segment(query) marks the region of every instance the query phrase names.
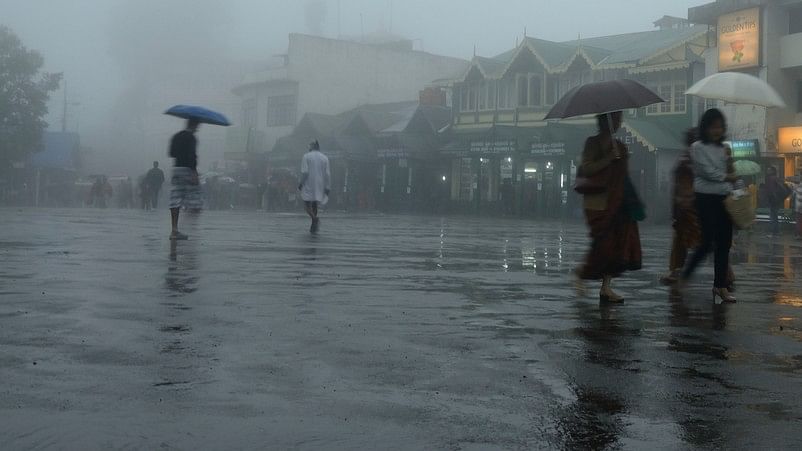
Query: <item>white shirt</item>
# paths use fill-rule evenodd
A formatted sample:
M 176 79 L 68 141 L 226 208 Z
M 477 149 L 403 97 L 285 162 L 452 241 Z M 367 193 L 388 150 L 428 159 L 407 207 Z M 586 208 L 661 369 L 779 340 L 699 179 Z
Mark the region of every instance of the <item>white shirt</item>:
M 723 146 L 712 144 L 705 144 L 700 141 L 696 141 L 691 147 L 691 157 L 694 176 L 694 189 L 695 193 L 722 195 L 726 195 L 730 193 L 732 189 L 732 184 L 726 181 L 727 175 L 727 149 Z
M 325 204 L 328 200 L 325 191 L 330 189 L 330 170 L 328 158 L 318 150 L 313 150 L 306 153 L 303 157 L 301 165 L 302 181 L 301 179 L 302 186 L 301 195 L 303 200 L 307 202 L 320 202 Z
M 796 186 L 794 190 L 795 198 L 795 210 L 798 214 L 802 214 L 802 182 L 801 182 L 796 185 Z

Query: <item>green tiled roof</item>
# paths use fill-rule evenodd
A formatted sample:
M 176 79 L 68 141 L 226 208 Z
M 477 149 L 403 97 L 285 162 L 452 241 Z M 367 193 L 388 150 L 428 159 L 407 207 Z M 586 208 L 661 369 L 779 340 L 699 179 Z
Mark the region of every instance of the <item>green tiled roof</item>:
M 584 38 L 580 40 L 568 41 L 561 44 L 575 47 L 580 46 L 597 48 L 610 52 L 608 56 L 601 62 L 605 64 L 612 64 L 634 62 L 653 55 L 663 50 L 669 49 L 695 36 L 707 32 L 707 27 L 694 26 L 686 28 L 649 31 L 591 38 Z
M 509 62 L 509 60 L 504 60 L 493 58 L 478 57 L 478 56 L 474 58 L 475 62 L 484 74 L 489 77 L 497 77 L 501 75 Z
M 525 42 L 530 45 L 545 62 L 549 66 L 553 67 L 561 65 L 571 59 L 577 50 L 577 46 L 573 46 L 535 38 L 527 37 Z
M 499 78 L 502 74 L 524 45 L 531 49 L 540 57 L 547 66 L 553 69 L 568 64 L 580 50 L 596 65 L 615 64 L 633 64 L 643 59 L 670 49 L 706 32 L 708 27 L 700 26 L 691 26 L 685 28 L 649 31 L 591 38 L 561 42 L 557 42 L 528 37 L 522 42 L 520 46 L 490 58 L 477 56 L 472 60 L 472 66 L 477 67 L 489 78 Z

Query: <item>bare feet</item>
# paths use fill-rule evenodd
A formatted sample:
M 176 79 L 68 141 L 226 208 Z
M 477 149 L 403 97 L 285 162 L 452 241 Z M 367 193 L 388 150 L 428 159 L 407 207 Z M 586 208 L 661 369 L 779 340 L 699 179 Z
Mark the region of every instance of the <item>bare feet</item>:
M 170 235 L 170 240 L 188 240 L 188 236 L 184 234 L 177 231 L 173 231 Z

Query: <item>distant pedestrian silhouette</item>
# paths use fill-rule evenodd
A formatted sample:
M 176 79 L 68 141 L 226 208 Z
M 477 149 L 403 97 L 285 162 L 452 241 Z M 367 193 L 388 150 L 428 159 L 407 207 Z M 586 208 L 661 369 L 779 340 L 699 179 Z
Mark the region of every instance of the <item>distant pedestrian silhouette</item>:
M 301 167 L 301 180 L 299 186 L 302 198 L 305 203 L 305 208 L 312 221 L 310 229 L 310 233 L 316 233 L 319 229 L 320 221 L 318 215 L 319 206 L 327 203 L 330 190 L 330 168 L 328 158 L 320 151 L 320 147 L 318 141 L 314 141 L 309 144 L 309 151 L 303 156 Z

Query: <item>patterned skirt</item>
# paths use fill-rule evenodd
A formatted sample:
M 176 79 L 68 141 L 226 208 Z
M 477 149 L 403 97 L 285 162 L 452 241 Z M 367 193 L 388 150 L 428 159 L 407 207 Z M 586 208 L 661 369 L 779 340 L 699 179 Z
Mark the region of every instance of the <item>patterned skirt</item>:
M 196 183 L 195 173 L 192 169 L 184 167 L 174 167 L 171 181 L 172 185 L 170 195 L 170 203 L 169 208 L 202 209 L 203 203 L 201 189 L 200 185 Z
M 586 219 L 589 227 L 592 241 L 590 250 L 587 255 L 583 266 L 579 268 L 578 274 L 580 278 L 588 280 L 597 280 L 607 276 L 616 278 L 626 271 L 634 271 L 642 268 L 642 252 L 638 224 L 625 214 L 619 213 L 613 218 L 609 218 L 610 213 L 606 211 L 585 210 Z

